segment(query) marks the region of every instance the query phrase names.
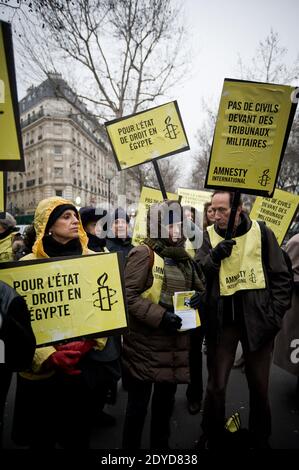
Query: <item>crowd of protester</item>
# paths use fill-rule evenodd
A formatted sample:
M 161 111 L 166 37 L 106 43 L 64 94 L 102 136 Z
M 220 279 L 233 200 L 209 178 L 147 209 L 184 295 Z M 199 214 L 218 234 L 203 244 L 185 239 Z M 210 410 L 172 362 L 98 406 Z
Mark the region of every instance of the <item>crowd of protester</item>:
M 28 226 L 22 237 L 18 231 L 15 219 L 8 212 L 0 221 L 0 262 L 19 261 L 84 255 L 94 253 L 119 252 L 123 258 L 124 278 L 128 311 L 128 331 L 122 335 L 79 339 L 36 348 L 26 303 L 15 291 L 4 283 L 0 283 L 0 333 L 8 352 L 5 367 L 0 370 L 0 430 L 2 429 L 4 408 L 12 373 L 18 372 L 12 432 L 12 438 L 17 446 L 32 448 L 65 448 L 88 449 L 93 425 L 118 424 L 104 409 L 106 404 L 116 404 L 120 378 L 127 395 L 122 443 L 125 449 L 140 449 L 145 419 L 150 405 L 150 448 L 155 449 L 168 449 L 177 384 L 186 384 L 186 401 L 189 414 L 202 416 L 202 431 L 198 446 L 203 449 L 220 449 L 229 447 L 229 432 L 225 429 L 226 415 L 226 391 L 238 344 L 242 345 L 244 368 L 249 390 L 249 417 L 247 443 L 250 448 L 268 448 L 271 434 L 271 414 L 268 390 L 270 369 L 277 333 L 280 351 L 276 348 L 276 355 L 284 355 L 286 347 L 282 333 L 299 323 L 294 312 L 298 307 L 298 235 L 292 236 L 286 247 L 293 265 L 294 281 L 272 230 L 251 219 L 239 203 L 231 239 L 226 239 L 226 232 L 233 202 L 233 192 L 215 191 L 204 207 L 201 219 L 194 208 L 183 207 L 176 201 L 165 201 L 152 205 L 147 216 L 147 235 L 142 244 L 133 247 L 131 235 L 132 222 L 123 207 L 110 213 L 91 207 L 76 208 L 71 201 L 58 197 L 45 198 L 37 206 L 32 226 Z M 182 320 L 175 308 L 173 300 L 176 293 L 191 292 L 190 306 L 200 318 L 200 326 L 182 330 Z M 203 381 L 203 350 L 206 351 L 208 377 L 206 387 Z M 298 366 L 291 372 L 299 376 Z

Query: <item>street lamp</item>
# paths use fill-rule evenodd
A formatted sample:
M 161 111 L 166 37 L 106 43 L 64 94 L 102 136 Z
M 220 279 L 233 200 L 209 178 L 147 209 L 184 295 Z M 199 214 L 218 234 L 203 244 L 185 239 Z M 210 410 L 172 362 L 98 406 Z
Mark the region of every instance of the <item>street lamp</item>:
M 81 197 L 79 196 L 78 195 L 75 199 L 76 207 L 78 211 L 80 208 L 81 201 Z
M 108 186 L 108 208 L 110 209 L 111 191 L 111 181 L 116 175 L 112 169 L 110 168 L 108 168 L 106 172 L 106 174 L 105 178 L 107 182 Z

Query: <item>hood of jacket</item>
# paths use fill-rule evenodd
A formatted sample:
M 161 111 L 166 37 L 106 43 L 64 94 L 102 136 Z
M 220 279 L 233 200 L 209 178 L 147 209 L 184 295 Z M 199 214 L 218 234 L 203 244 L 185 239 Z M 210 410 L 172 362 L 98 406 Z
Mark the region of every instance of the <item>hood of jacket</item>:
M 35 212 L 34 221 L 34 226 L 36 233 L 36 240 L 33 246 L 32 251 L 34 255 L 38 258 L 47 258 L 49 257 L 44 250 L 43 243 L 43 238 L 45 234 L 45 230 L 51 213 L 57 206 L 67 204 L 73 204 L 72 202 L 61 197 L 54 196 L 49 198 L 43 199 L 38 205 Z M 82 254 L 87 254 L 89 251 L 87 247 L 88 243 L 88 238 L 83 228 L 80 217 L 79 220 L 79 229 L 78 227 L 79 238 L 82 248 Z

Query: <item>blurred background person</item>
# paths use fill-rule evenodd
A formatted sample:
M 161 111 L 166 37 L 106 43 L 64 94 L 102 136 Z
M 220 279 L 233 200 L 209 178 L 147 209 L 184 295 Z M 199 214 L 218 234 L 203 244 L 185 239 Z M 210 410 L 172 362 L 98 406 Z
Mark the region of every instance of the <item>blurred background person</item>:
M 120 337 L 116 335 L 108 338 L 106 345 L 103 351 L 90 351 L 89 356 L 102 365 L 103 369 L 111 368 L 111 371 L 115 370 L 115 380 L 107 380 L 107 384 L 101 388 L 103 389 L 99 392 L 98 401 L 98 413 L 95 413 L 96 420 L 100 426 L 108 426 L 113 425 L 117 422 L 114 417 L 103 410 L 106 403 L 114 405 L 116 403 L 117 395 L 117 379 L 120 374 L 120 351 L 121 353 Z M 83 227 L 88 237 L 88 248 L 96 252 L 109 252 L 106 248 L 106 241 L 104 237 L 100 237 L 96 235 L 97 226 L 101 221 L 106 220 L 107 212 L 105 209 L 90 207 L 82 207 L 79 211 Z
M 215 216 L 214 212 L 212 208 L 212 203 L 213 202 L 209 201 L 205 203 L 204 202 L 203 221 L 203 230 L 206 230 L 208 226 L 213 225 L 215 222 Z
M 275 340 L 274 359 L 274 363 L 290 373 L 294 374 L 297 378 L 297 384 L 296 388 L 298 403 L 299 401 L 299 363 L 298 358 L 299 348 L 299 344 L 298 340 L 299 336 L 299 232 L 289 240 L 286 245 L 285 250 L 288 254 L 292 264 L 293 276 L 293 284 L 292 303 L 291 307 L 287 312 L 283 319 L 282 328 Z
M 190 378 L 190 382 L 187 387 L 186 392 L 187 404 L 188 410 L 190 414 L 195 414 L 200 413 L 203 394 L 202 352 L 202 347 L 204 335 L 204 326 L 203 323 L 200 327 L 190 330 L 190 347 L 189 356 Z M 196 225 L 195 220 L 199 223 L 200 216 L 194 207 L 188 206 L 184 206 L 184 217 L 189 223 L 187 234 L 191 238 L 187 238 L 185 246 L 188 253 L 193 259 L 197 248 L 199 248 L 202 242 L 202 231 L 198 225 Z
M 106 242 L 107 249 L 111 252 L 122 252 L 125 258 L 127 257 L 130 251 L 133 247 L 131 238 L 129 235 L 129 227 L 130 219 L 128 215 L 123 208 L 117 208 L 111 215 L 109 222 L 108 232 Z
M 17 235 L 18 231 L 16 227 L 16 221 L 14 217 L 9 213 L 7 212 L 3 214 L 4 218 L 0 218 L 0 262 L 14 261 L 13 243 L 16 235 Z
M 105 238 L 100 238 L 96 233 L 97 225 L 99 221 L 107 216 L 107 210 L 103 209 L 91 207 L 82 207 L 79 211 L 83 227 L 88 237 L 88 248 L 96 252 L 104 252 L 105 250 L 106 242 Z
M 36 234 L 35 229 L 33 224 L 26 226 L 22 238 L 22 243 L 19 244 L 15 247 L 15 243 L 14 242 L 15 251 L 14 249 L 14 254 L 15 260 L 19 260 L 20 259 L 26 255 L 32 252 L 32 248 L 36 239 Z

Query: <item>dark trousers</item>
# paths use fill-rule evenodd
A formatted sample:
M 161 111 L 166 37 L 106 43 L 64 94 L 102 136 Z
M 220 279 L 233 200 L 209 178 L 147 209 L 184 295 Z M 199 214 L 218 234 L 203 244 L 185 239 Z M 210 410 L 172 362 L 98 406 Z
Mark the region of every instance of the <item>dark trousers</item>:
M 190 331 L 190 348 L 189 355 L 190 377 L 190 382 L 187 387 L 186 394 L 188 401 L 191 402 L 197 401 L 201 403 L 203 392 L 202 361 L 202 345 L 204 336 L 204 332 L 203 328 L 198 328 Z
M 81 376 L 70 376 L 57 374 L 47 379 L 32 381 L 18 376 L 12 437 L 17 445 L 28 446 L 33 449 L 53 449 L 57 441 L 64 448 L 86 449 L 89 445 L 90 419 L 90 407 L 91 403 L 90 396 Z
M 2 437 L 4 422 L 4 412 L 6 401 L 6 399 L 10 385 L 12 376 L 12 372 L 6 368 L 5 364 L 0 364 L 0 448 L 2 448 Z
M 68 449 L 87 449 L 89 445 L 90 432 L 97 410 L 102 409 L 105 403 L 109 387 L 116 383 L 120 373 L 120 366 L 118 360 L 107 363 L 87 359 L 81 362 L 82 373 L 78 375 L 70 375 L 58 372 L 50 378 L 39 380 L 28 380 L 19 375 L 18 376 L 15 405 L 13 431 L 13 440 L 19 445 L 27 445 L 31 448 L 54 448 L 57 442 L 61 447 Z
M 207 361 L 208 375 L 208 381 L 204 406 L 202 426 L 204 432 L 210 440 L 214 440 L 217 444 L 217 439 L 221 439 L 223 433 L 225 422 L 225 405 L 226 389 L 230 372 L 234 362 L 238 341 L 242 343 L 245 365 L 245 372 L 248 384 L 249 390 L 250 407 L 249 412 L 249 430 L 261 444 L 267 441 L 271 432 L 271 417 L 268 394 L 269 375 L 272 357 L 273 345 L 273 340 L 268 341 L 263 347 L 256 351 L 250 353 L 245 333 L 244 326 L 235 324 L 233 325 L 224 327 L 218 344 L 208 343 Z
M 123 435 L 123 449 L 140 449 L 141 443 L 142 433 L 149 403 L 153 388 L 151 407 L 150 447 L 156 449 L 168 449 L 168 441 L 170 434 L 170 420 L 172 413 L 174 404 L 177 385 L 173 383 L 158 383 L 144 382 L 130 377 L 126 377 L 126 383 L 128 390 L 128 399 L 124 426 Z

